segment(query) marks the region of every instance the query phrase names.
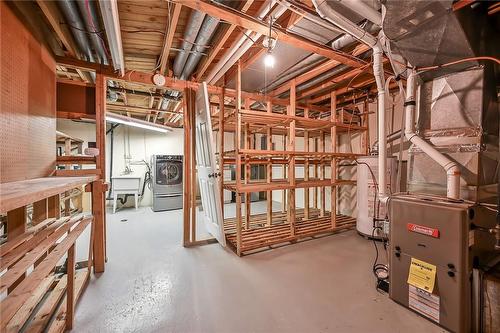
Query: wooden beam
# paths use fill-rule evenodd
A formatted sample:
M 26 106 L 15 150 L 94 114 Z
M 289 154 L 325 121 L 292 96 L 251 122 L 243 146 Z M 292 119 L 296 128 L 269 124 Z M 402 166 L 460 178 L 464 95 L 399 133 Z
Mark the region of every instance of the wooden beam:
M 238 11 L 209 2 L 201 0 L 175 0 L 176 3 L 180 3 L 191 8 L 205 13 L 209 15 L 253 31 L 266 35 L 270 32 L 268 25 L 248 15 L 246 15 Z M 353 67 L 360 67 L 366 63 L 358 59 L 345 53 L 333 50 L 329 47 L 307 39 L 292 32 L 274 25 L 273 29 L 279 42 L 284 42 L 298 48 L 330 58 Z
M 128 71 L 122 76 L 114 72 L 111 67 L 71 58 L 63 57 L 55 57 L 57 63 L 62 64 L 68 67 L 89 69 L 101 73 L 108 78 L 115 81 L 135 83 L 155 88 L 159 88 L 153 82 L 153 74 L 139 71 Z M 166 77 L 166 82 L 162 87 L 175 90 L 182 91 L 186 88 L 190 88 L 195 90 L 199 89 L 200 83 L 198 82 L 175 79 L 170 77 Z M 276 105 L 285 106 L 289 104 L 289 99 L 282 99 L 258 93 L 253 93 L 241 91 L 242 97 L 251 99 L 255 101 L 270 101 Z M 302 108 L 309 107 L 311 111 L 324 112 L 328 112 L 329 108 L 324 107 L 308 103 L 297 103 L 297 107 Z M 222 87 L 212 85 L 208 85 L 208 92 L 211 94 L 222 94 Z M 236 89 L 225 89 L 225 96 L 236 97 Z
M 94 273 L 100 273 L 104 272 L 105 268 L 105 222 L 104 217 L 105 213 L 104 206 L 104 197 L 103 184 L 102 180 L 97 180 L 92 183 L 92 214 L 94 219 L 92 223 L 94 224 L 94 234 L 93 255 Z
M 76 49 L 74 41 L 71 36 L 71 35 L 66 27 L 61 26 L 60 22 L 61 20 L 60 18 L 61 16 L 57 7 L 57 3 L 54 1 L 48 1 L 36 0 L 37 3 L 45 16 L 47 20 L 59 39 L 60 39 L 67 51 L 68 55 L 75 57 L 77 56 Z
M 160 67 L 160 73 L 165 76 L 166 72 L 168 63 L 168 59 L 173 39 L 182 7 L 182 5 L 178 3 L 175 3 L 173 12 L 171 16 L 172 17 L 170 22 L 167 22 L 167 27 L 162 50 L 161 54 Z

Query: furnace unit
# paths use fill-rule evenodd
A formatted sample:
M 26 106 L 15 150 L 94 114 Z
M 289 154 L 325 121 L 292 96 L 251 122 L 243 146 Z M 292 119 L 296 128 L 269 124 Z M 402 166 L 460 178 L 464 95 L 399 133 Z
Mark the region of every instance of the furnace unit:
M 480 300 L 479 291 L 474 298 L 473 284 L 480 282 L 472 278 L 474 269 L 487 264 L 494 255 L 495 238 L 486 231 L 495 227 L 495 211 L 480 205 L 458 201 L 452 201 L 441 197 L 425 195 L 399 195 L 391 198 L 389 203 L 391 220 L 390 241 L 390 298 L 453 332 L 475 332 L 474 327 L 478 327 L 479 313 L 473 310 Z

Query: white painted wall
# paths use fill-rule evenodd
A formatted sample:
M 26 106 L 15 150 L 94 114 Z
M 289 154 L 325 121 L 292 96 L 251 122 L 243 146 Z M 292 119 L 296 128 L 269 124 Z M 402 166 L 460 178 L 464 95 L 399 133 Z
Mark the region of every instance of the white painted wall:
M 124 173 L 128 159 L 125 159 L 126 148 L 130 147 L 128 154 L 130 158 L 130 164 L 133 174 L 141 177 L 141 187 L 147 167 L 140 161 L 144 160 L 150 163 L 152 155 L 157 154 L 183 155 L 183 129 L 173 129 L 173 131 L 168 133 L 163 133 L 121 125 L 114 130 L 113 171 L 113 176 L 118 176 Z M 84 140 L 84 148 L 88 146 L 88 141 L 95 141 L 95 124 L 89 123 L 76 122 L 69 120 L 58 119 L 57 124 L 57 129 L 71 136 Z M 146 186 L 145 192 L 140 202 L 140 206 L 150 206 L 152 203 L 152 191 Z M 107 179 L 109 179 L 110 143 L 110 135 L 108 134 L 106 138 L 106 169 Z M 131 197 L 128 201 L 127 205 L 133 205 L 133 201 Z

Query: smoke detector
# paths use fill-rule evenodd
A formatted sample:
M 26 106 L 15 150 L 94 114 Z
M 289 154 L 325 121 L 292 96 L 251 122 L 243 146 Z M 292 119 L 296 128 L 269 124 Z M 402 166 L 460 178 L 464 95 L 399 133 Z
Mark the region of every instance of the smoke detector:
M 161 87 L 165 85 L 166 81 L 165 76 L 159 73 L 158 73 L 153 76 L 153 82 L 156 86 Z

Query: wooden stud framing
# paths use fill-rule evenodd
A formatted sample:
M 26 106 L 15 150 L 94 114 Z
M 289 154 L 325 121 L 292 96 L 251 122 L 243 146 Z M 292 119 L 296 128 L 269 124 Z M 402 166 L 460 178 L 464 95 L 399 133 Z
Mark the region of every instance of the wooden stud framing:
M 163 76 L 166 72 L 168 63 L 168 59 L 173 40 L 173 39 L 182 7 L 182 5 L 178 3 L 174 5 L 174 9 L 172 15 L 171 21 L 166 24 L 168 28 L 165 35 L 164 42 L 161 54 L 160 67 L 160 72 Z

